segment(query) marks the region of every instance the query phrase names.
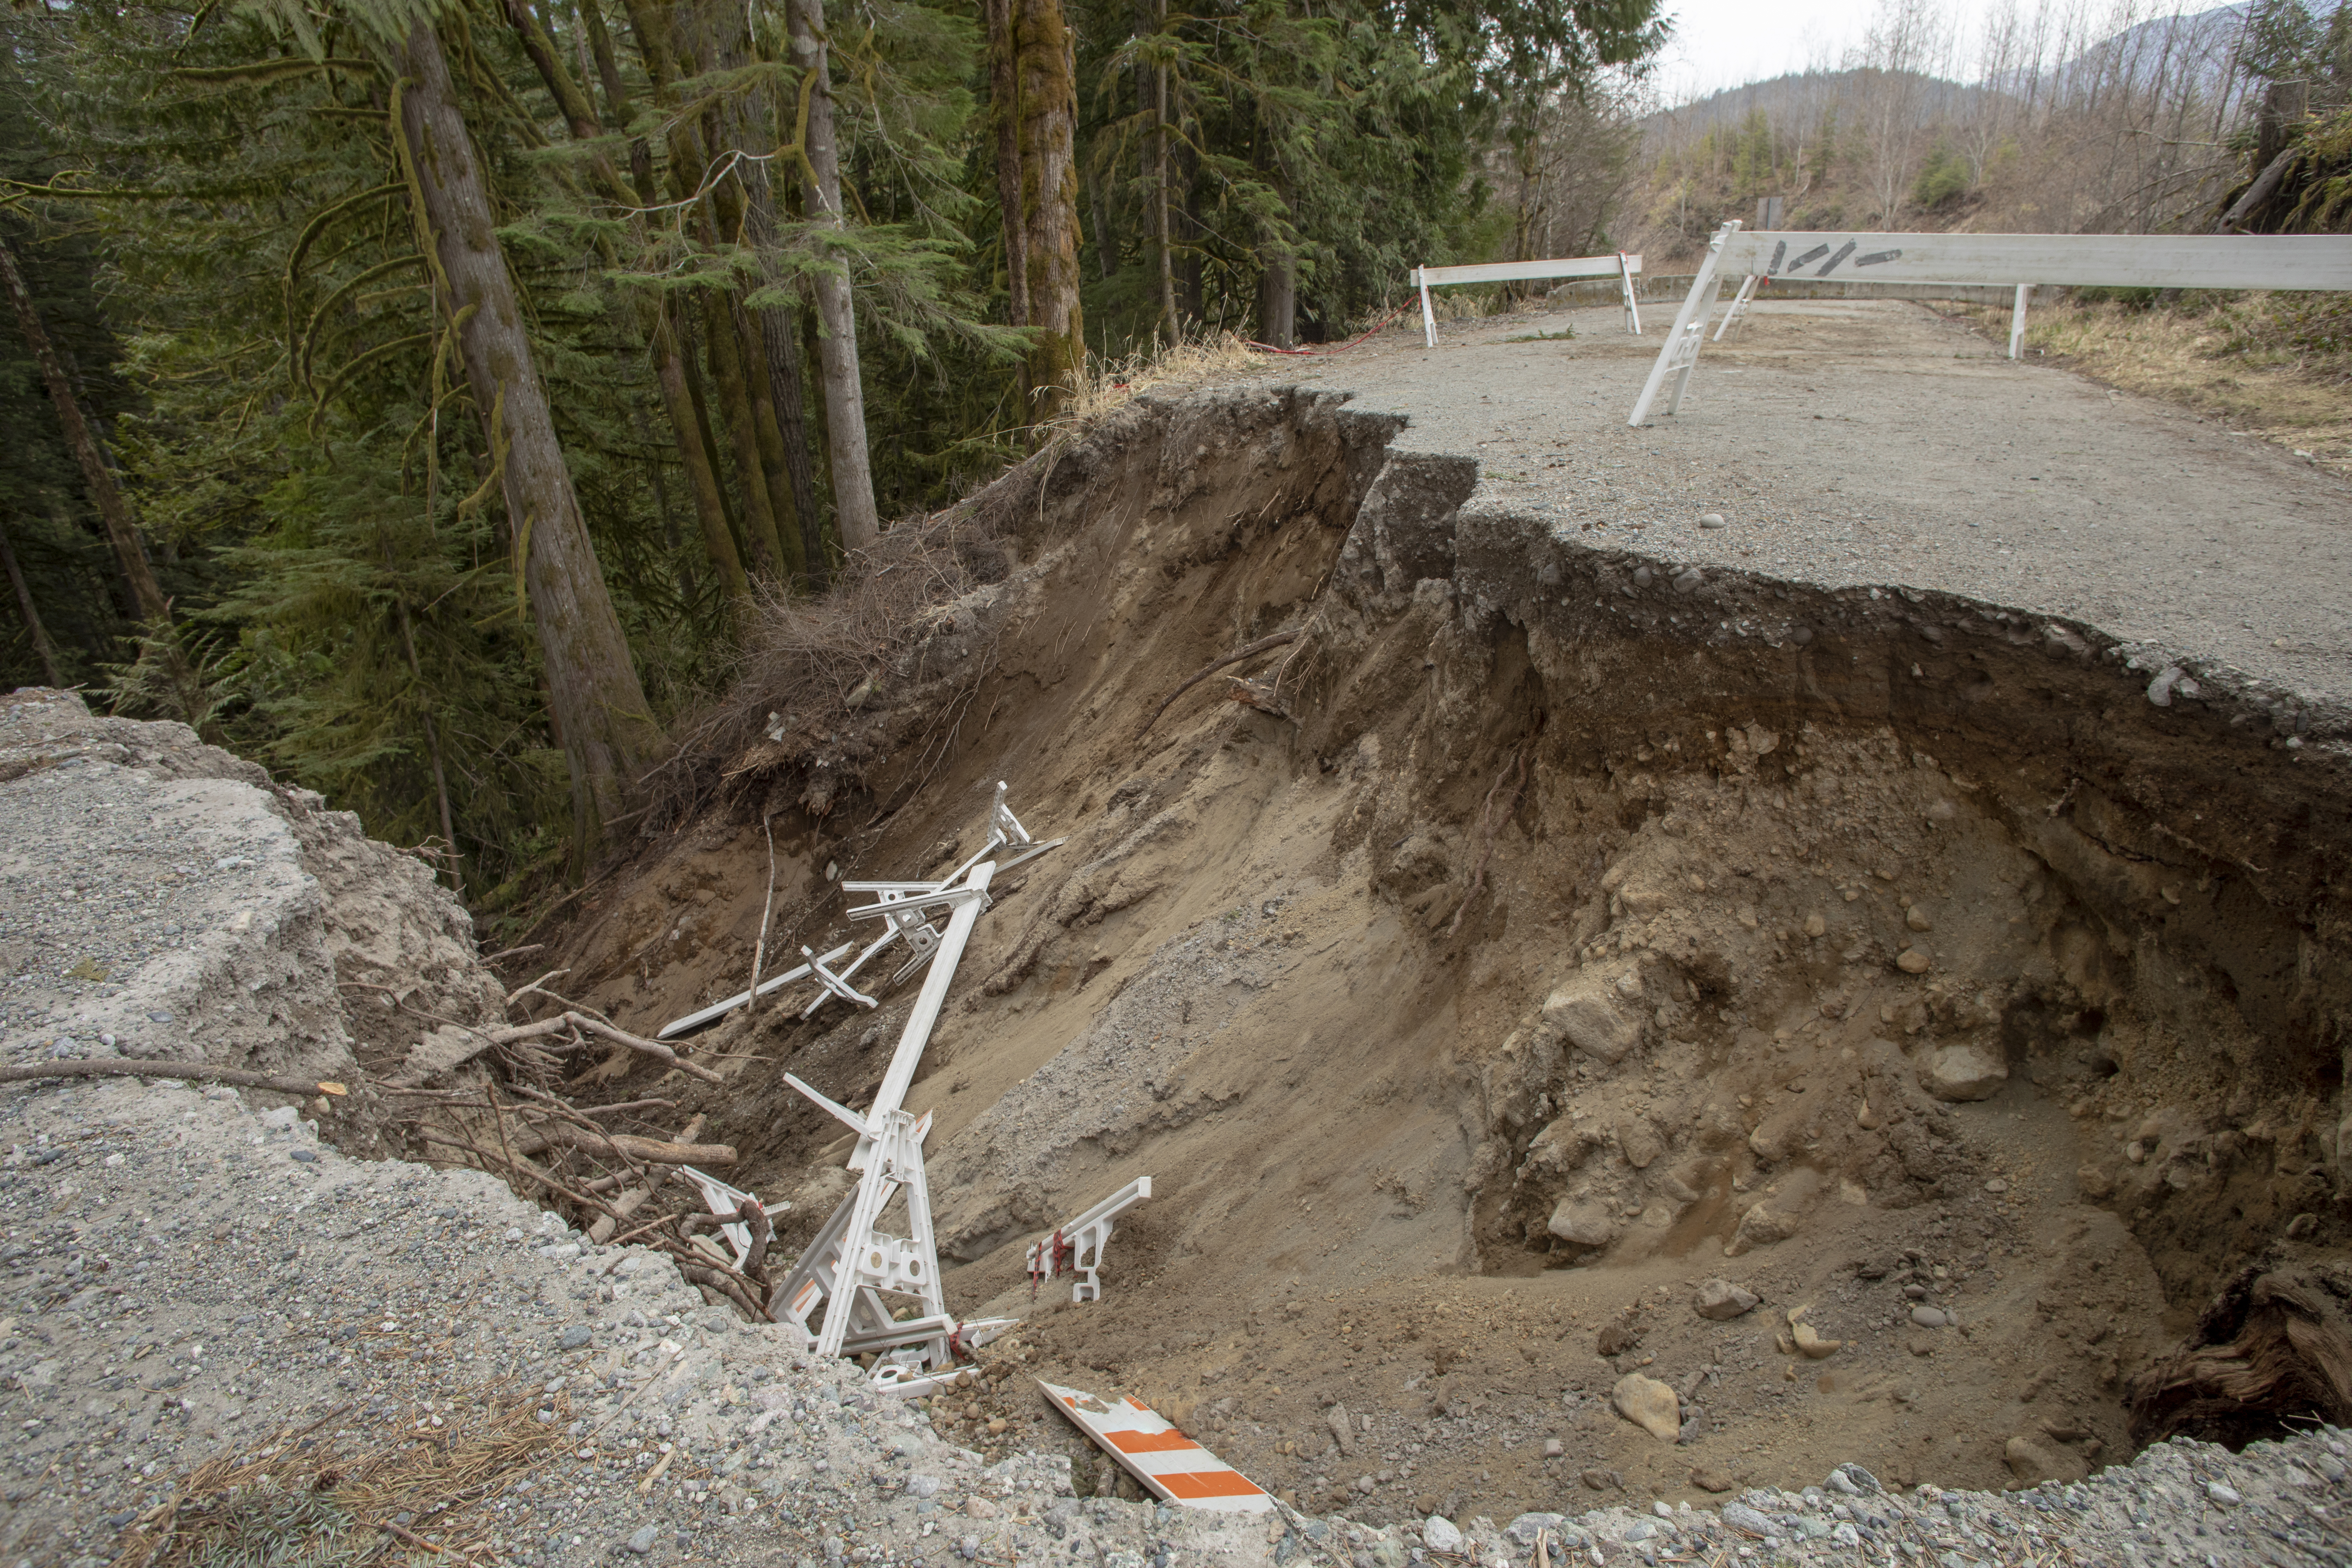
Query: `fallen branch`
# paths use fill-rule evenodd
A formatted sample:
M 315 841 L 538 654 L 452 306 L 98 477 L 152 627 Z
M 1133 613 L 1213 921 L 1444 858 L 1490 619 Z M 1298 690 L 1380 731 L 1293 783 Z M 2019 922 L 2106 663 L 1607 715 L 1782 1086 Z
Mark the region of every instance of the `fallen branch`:
M 630 1162 L 641 1164 L 732 1165 L 738 1162 L 738 1151 L 730 1144 L 688 1144 L 626 1134 L 585 1131 L 562 1122 L 542 1124 L 515 1144 L 519 1154 L 535 1154 L 550 1147 L 572 1148 L 592 1152 L 611 1152 Z
M 579 1010 L 569 1009 L 555 1017 L 485 1032 L 492 1044 L 502 1045 L 558 1035 L 570 1028 L 594 1034 L 660 1060 L 668 1066 L 711 1083 L 723 1084 L 725 1079 L 713 1070 L 678 1057 L 668 1046 L 634 1035 Z
M 1210 663 L 1182 682 L 1170 693 L 1138 732 L 1139 738 L 1149 731 L 1173 702 L 1186 691 L 1219 670 L 1276 647 L 1294 642 L 1300 635 L 1298 627 L 1270 634 Z
M 131 1077 L 176 1079 L 262 1089 L 300 1096 L 325 1095 L 341 1097 L 348 1093 L 346 1086 L 337 1081 L 281 1076 L 195 1062 L 152 1059 L 86 1058 L 0 1067 L 0 1083 L 57 1079 L 99 1077 Z
M 739 1284 L 734 1277 L 715 1268 L 682 1263 L 679 1271 L 688 1281 L 719 1291 L 756 1321 L 773 1321 L 765 1309 L 753 1301 L 749 1292 Z

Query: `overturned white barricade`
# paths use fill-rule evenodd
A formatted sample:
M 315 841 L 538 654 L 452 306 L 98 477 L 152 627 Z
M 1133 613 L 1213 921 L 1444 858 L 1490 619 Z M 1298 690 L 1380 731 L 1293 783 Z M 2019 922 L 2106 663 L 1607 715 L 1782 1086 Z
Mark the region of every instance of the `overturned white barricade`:
M 1006 785 L 998 784 L 984 847 L 937 882 L 845 883 L 845 890 L 877 893 L 878 903 L 847 911 L 854 918 L 949 914 L 945 926 L 899 973 L 927 962 L 930 966 L 870 1110 L 856 1113 L 788 1073 L 785 1081 L 858 1135 L 846 1164 L 858 1181 L 771 1297 L 771 1315 L 803 1332 L 811 1352 L 824 1356 L 874 1354 L 876 1385 L 902 1393 L 930 1387 L 954 1375 L 957 1350 L 983 1342 L 1011 1325 L 1008 1319 L 962 1324 L 948 1311 L 941 1286 L 922 1145 L 931 1121 L 905 1111 L 903 1103 L 994 876 L 1064 842 L 1034 840 L 1004 805 Z M 904 1237 L 877 1228 L 895 1204 L 903 1205 Z M 893 1317 L 892 1298 L 911 1298 L 916 1315 L 903 1321 Z M 904 936 L 908 925 L 894 920 L 893 931 Z
M 1151 1178 L 1147 1176 L 1131 1183 L 1031 1245 L 1025 1258 L 1034 1297 L 1038 1282 L 1056 1279 L 1066 1269 L 1079 1277 L 1072 1289 L 1075 1304 L 1101 1299 L 1098 1274 L 1105 1247 L 1114 1232 L 1114 1222 L 1123 1212 L 1151 1195 Z

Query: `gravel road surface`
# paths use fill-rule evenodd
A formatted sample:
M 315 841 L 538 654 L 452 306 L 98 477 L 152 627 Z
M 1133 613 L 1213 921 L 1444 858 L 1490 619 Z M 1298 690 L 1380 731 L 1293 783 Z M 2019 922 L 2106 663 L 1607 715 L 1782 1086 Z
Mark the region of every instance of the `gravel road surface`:
M 1916 304 L 1887 300 L 1798 300 L 1760 304 L 1729 342 L 1706 346 L 1682 411 L 1630 429 L 1625 421 L 1673 316 L 1663 305 L 1646 310 L 1647 336 L 1629 337 L 1614 307 L 1444 322 L 1433 352 L 1414 325 L 1328 358 L 1274 362 L 1263 378 L 1349 391 L 1360 407 L 1407 416 L 1397 449 L 1475 456 L 1483 478 L 1466 508 L 1538 515 L 1557 531 L 1603 545 L 1826 586 L 1910 586 L 2084 620 L 2127 642 L 2157 644 L 2184 659 L 2215 660 L 2338 710 L 2352 698 L 2352 483 L 2277 447 L 2175 407 L 2110 390 L 2049 364 L 2009 362 L 1989 340 Z

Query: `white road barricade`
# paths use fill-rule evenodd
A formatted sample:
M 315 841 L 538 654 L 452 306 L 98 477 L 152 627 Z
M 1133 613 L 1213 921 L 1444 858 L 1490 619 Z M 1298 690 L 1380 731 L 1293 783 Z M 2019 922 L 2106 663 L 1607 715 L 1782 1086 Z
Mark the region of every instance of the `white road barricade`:
M 1107 1242 L 1114 1233 L 1114 1220 L 1136 1204 L 1151 1196 L 1151 1178 L 1145 1176 L 1125 1186 L 1031 1246 L 1025 1258 L 1034 1296 L 1038 1281 L 1057 1278 L 1066 1268 L 1080 1277 L 1073 1287 L 1073 1303 L 1099 1300 L 1101 1292 L 1097 1276 Z
M 1149 1407 L 1125 1395 L 1108 1402 L 1082 1391 L 1038 1381 L 1049 1402 L 1148 1489 L 1166 1502 L 1205 1511 L 1234 1513 L 1269 1512 L 1276 1507 L 1271 1496 Z
M 1643 270 L 1643 257 L 1617 252 L 1610 256 L 1444 267 L 1422 267 L 1412 269 L 1409 279 L 1419 293 L 1423 313 L 1426 346 L 1436 347 L 1436 326 L 1430 289 L 1436 287 L 1478 283 L 1580 279 L 1615 276 L 1621 279 L 1627 331 L 1636 336 L 1643 332 L 1633 278 Z
M 2012 359 L 2021 352 L 2024 313 L 2031 287 L 2042 285 L 2342 291 L 2352 290 L 2352 236 L 2077 235 L 1744 230 L 1736 219 L 1718 228 L 1627 423 L 1639 427 L 1671 379 L 1666 413 L 1678 412 L 1696 363 L 1701 335 L 1725 279 L 1738 276 L 1741 288 L 1716 336 L 1719 339 L 1753 297 L 1759 279 L 1842 279 L 1890 283 L 2015 286 L 2010 350 Z

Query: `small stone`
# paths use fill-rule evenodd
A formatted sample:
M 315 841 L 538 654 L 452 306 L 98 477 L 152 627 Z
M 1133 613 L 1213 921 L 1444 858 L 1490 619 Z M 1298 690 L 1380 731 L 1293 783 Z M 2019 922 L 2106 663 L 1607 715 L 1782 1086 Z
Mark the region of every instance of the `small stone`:
M 1674 1389 L 1666 1384 L 1635 1372 L 1620 1379 L 1612 1390 L 1612 1403 L 1619 1413 L 1664 1442 L 1677 1441 L 1681 1426 L 1679 1400 Z
M 1353 1422 L 1349 1413 L 1344 1405 L 1335 1404 L 1325 1412 L 1325 1421 L 1327 1427 L 1332 1434 L 1343 1456 L 1353 1457 L 1356 1446 L 1356 1436 Z
M 2205 1489 L 2206 1496 L 2215 1504 L 2226 1507 L 2235 1507 L 2242 1502 L 2242 1496 L 2232 1488 L 2221 1481 L 2209 1482 Z
M 1916 932 L 1927 932 L 1933 930 L 1932 917 L 1920 906 L 1913 903 L 1906 911 L 1906 923 L 1908 929 Z
M 1543 1456 L 1546 1459 L 1562 1458 L 1565 1451 L 1563 1443 L 1559 1438 L 1546 1438 L 1543 1447 Z
M 567 1350 L 583 1348 L 590 1343 L 592 1336 L 590 1328 L 583 1324 L 571 1324 L 562 1331 L 560 1338 L 561 1348 Z
M 1580 1479 L 1587 1489 L 1596 1491 L 1606 1491 L 1612 1489 L 1623 1489 L 1622 1475 L 1618 1471 L 1595 1468 L 1588 1468 L 1580 1472 Z
M 1727 521 L 1723 514 L 1717 512 L 1709 512 L 1702 515 L 1699 520 L 1699 526 L 1704 529 L 1720 529 L 1727 526 Z
M 2114 1175 L 2102 1166 L 2086 1163 L 2077 1168 L 2076 1176 L 2078 1186 L 2084 1196 L 2096 1201 L 2112 1196 L 2116 1189 Z
M 1705 584 L 1704 574 L 1695 567 L 1686 567 L 1673 579 L 1673 586 L 1677 593 L 1691 594 Z
M 967 1500 L 966 1510 L 968 1516 L 976 1520 L 986 1520 L 995 1518 L 998 1511 L 993 1502 L 986 1499 L 975 1497 Z
M 298 1148 L 290 1152 L 290 1157 L 297 1163 L 316 1163 L 319 1157 L 315 1151 L 304 1148 Z
M 1932 962 L 1926 952 L 1915 947 L 1903 951 L 1895 961 L 1896 969 L 1907 973 L 1917 974 L 1927 973 L 1932 966 Z
M 1811 938 L 1819 938 L 1826 933 L 1826 920 L 1818 912 L 1807 916 L 1803 923 L 1804 934 Z
M 1945 1311 L 1937 1308 L 1922 1304 L 1913 1308 L 1909 1315 L 1911 1322 L 1921 1328 L 1935 1329 L 1947 1327 L 1950 1321 Z
M 1695 1467 L 1689 1474 L 1693 1486 L 1710 1493 L 1719 1494 L 1734 1490 L 1738 1484 L 1736 1479 L 1727 1470 L 1717 1467 Z
M 1996 1176 L 1987 1180 L 1984 1184 L 1984 1190 L 1990 1194 L 1999 1194 L 2008 1193 L 2010 1184 L 2004 1178 Z
M 649 1524 L 641 1528 L 629 1537 L 625 1543 L 625 1549 L 635 1555 L 647 1555 L 652 1552 L 660 1533 L 658 1526 Z
M 1694 1309 L 1699 1316 L 1714 1321 L 1726 1321 L 1741 1316 L 1759 1304 L 1760 1298 L 1741 1287 L 1719 1278 L 1711 1278 L 1700 1286 L 1694 1299 Z
M 1422 1536 L 1424 1546 L 1431 1551 L 1448 1553 L 1459 1552 L 1465 1540 L 1459 1529 L 1449 1520 L 1441 1515 L 1433 1514 L 1423 1521 Z
M 1767 1515 L 1746 1504 L 1734 1501 L 1724 1505 L 1720 1512 L 1721 1522 L 1727 1528 L 1756 1538 L 1778 1533 L 1773 1522 Z

